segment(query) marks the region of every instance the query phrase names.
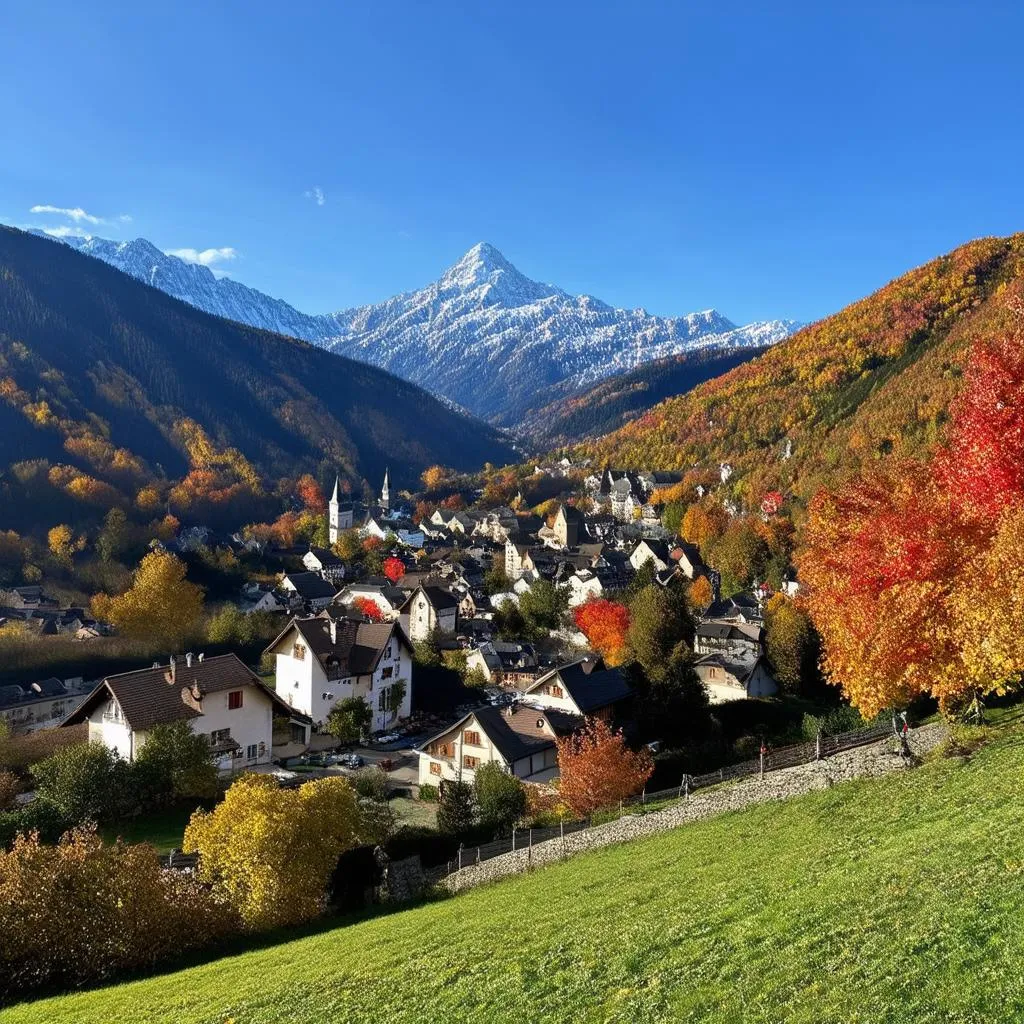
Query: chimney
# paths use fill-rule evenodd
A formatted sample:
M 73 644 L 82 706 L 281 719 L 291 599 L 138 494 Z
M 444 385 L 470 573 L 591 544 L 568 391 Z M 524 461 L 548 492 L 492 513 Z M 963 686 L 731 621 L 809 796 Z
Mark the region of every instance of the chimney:
M 198 663 L 202 663 L 204 659 L 204 654 L 205 653 L 201 652 L 198 655 Z
M 514 715 L 514 710 L 515 704 L 511 703 L 507 705 L 505 711 L 506 717 L 511 719 Z
M 185 654 L 186 666 L 187 668 L 191 668 L 193 664 L 193 655 L 191 651 Z
M 169 659 L 169 672 L 171 681 L 174 682 L 176 677 L 176 663 L 175 658 L 172 654 Z
M 337 644 L 337 624 L 335 620 L 329 617 L 328 619 L 331 642 L 333 644 Z

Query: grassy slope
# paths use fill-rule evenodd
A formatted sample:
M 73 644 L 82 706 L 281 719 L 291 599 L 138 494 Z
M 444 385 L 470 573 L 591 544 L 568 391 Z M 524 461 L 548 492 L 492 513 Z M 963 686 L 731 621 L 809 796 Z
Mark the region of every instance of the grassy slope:
M 780 805 L 762 806 L 625 846 L 604 849 L 553 868 L 441 902 L 149 980 L 19 1007 L 0 1014 L 4 1024 L 51 1021 L 269 1024 L 338 1021 L 561 1021 L 872 1022 L 965 1022 L 1021 1019 L 1024 1009 L 1024 923 L 1018 910 L 1024 901 L 1024 803 L 1019 798 L 1024 732 L 1004 728 L 996 741 L 965 763 L 946 761 L 885 779 L 849 784 Z

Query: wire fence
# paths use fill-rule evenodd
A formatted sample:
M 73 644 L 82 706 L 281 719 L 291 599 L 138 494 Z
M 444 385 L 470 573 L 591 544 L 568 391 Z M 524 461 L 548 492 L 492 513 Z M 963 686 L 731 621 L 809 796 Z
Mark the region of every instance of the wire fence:
M 618 814 L 632 813 L 632 808 L 654 804 L 664 804 L 687 798 L 695 791 L 745 777 L 758 776 L 828 758 L 844 751 L 870 744 L 894 735 L 893 727 L 886 723 L 830 736 L 820 734 L 814 741 L 771 749 L 763 746 L 758 757 L 723 767 L 715 771 L 699 775 L 684 775 L 678 786 L 642 794 L 619 803 Z M 524 850 L 532 850 L 533 846 L 595 827 L 615 818 L 611 816 L 563 822 L 551 827 L 514 829 L 512 837 L 460 848 L 456 857 L 430 871 L 431 880 L 436 881 L 469 866 L 503 855 Z

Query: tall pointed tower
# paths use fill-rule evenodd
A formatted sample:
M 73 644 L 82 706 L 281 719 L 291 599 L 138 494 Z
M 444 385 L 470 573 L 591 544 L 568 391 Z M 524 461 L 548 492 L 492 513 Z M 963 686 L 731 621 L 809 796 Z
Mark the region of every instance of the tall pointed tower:
M 336 480 L 333 492 L 329 502 L 329 541 L 331 545 L 335 544 L 338 540 L 339 536 L 339 479 L 336 475 Z
M 382 489 L 380 495 L 380 507 L 387 512 L 390 508 L 389 473 L 389 469 L 386 468 Z

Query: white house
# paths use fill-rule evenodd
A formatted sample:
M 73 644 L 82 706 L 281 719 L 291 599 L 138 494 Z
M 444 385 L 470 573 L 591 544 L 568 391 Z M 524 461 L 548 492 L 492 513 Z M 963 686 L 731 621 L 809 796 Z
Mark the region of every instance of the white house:
M 589 569 L 578 569 L 575 573 L 567 578 L 565 582 L 569 592 L 568 601 L 569 607 L 574 608 L 600 596 L 603 591 L 602 583 L 596 573 Z
M 671 562 L 670 554 L 666 544 L 660 541 L 643 539 L 639 541 L 630 554 L 629 561 L 634 570 L 639 570 L 647 561 L 652 561 L 656 572 L 661 572 L 668 568 Z
M 329 549 L 311 546 L 302 559 L 304 567 L 309 571 L 317 573 L 330 582 L 340 585 L 345 575 L 345 566 L 341 559 Z
M 333 602 L 334 607 L 341 606 L 350 607 L 358 600 L 371 601 L 379 607 L 384 617 L 390 621 L 397 621 L 399 617 L 399 610 L 408 598 L 407 592 L 384 578 L 380 577 L 385 582 L 379 583 L 366 581 L 347 585 L 337 594 Z
M 280 586 L 283 591 L 296 594 L 314 612 L 326 608 L 331 602 L 335 596 L 337 589 L 334 584 L 324 578 L 316 572 L 307 571 L 287 574 L 283 577 Z
M 0 722 L 5 722 L 12 732 L 28 731 L 42 723 L 54 725 L 83 701 L 86 693 L 81 676 L 64 682 L 52 677 L 31 683 L 0 685 Z
M 556 738 L 571 733 L 583 725 L 583 719 L 560 711 L 531 708 L 523 705 L 512 705 L 502 709 L 491 707 L 477 709 L 423 744 L 419 751 L 418 784 L 437 785 L 443 781 L 463 781 L 472 783 L 479 768 L 488 763 L 497 762 L 507 771 L 523 779 L 535 782 L 548 781 L 557 775 L 557 757 Z
M 219 770 L 227 772 L 271 762 L 274 743 L 308 745 L 310 722 L 259 680 L 233 653 L 206 659 L 189 655 L 144 669 L 108 676 L 85 698 L 84 702 L 61 723 L 61 727 L 87 722 L 89 741 L 103 743 L 128 760 L 134 760 L 155 726 L 186 720 L 193 732 L 207 736 Z M 275 738 L 275 717 L 280 725 Z
M 314 617 L 293 619 L 265 651 L 276 656 L 276 693 L 289 705 L 309 716 L 315 725 L 323 725 L 337 701 L 351 697 L 361 697 L 373 711 L 372 731 L 387 729 L 398 719 L 408 717 L 411 711 L 412 691 L 412 649 L 404 632 L 397 623 L 365 623 L 347 619 L 334 619 L 326 612 Z M 400 681 L 405 686 L 401 699 L 395 708 L 392 690 Z
M 707 691 L 711 703 L 722 703 L 730 701 L 771 696 L 777 692 L 778 687 L 764 657 L 734 657 L 718 653 L 698 657 L 694 663 L 694 669 Z
M 434 629 L 445 634 L 455 634 L 457 627 L 459 601 L 451 592 L 442 587 L 430 585 L 419 585 L 399 609 L 400 621 L 408 637 L 413 641 L 425 640 Z
M 490 684 L 511 686 L 524 685 L 535 677 L 538 663 L 535 650 L 532 645 L 512 642 L 486 641 L 466 654 L 466 670 L 478 669 Z
M 522 689 L 523 700 L 544 708 L 564 712 L 572 715 L 611 720 L 620 717 L 633 697 L 633 690 L 623 673 L 618 668 L 607 668 L 600 657 L 592 654 L 579 660 L 556 668 L 532 681 Z

